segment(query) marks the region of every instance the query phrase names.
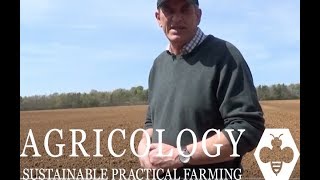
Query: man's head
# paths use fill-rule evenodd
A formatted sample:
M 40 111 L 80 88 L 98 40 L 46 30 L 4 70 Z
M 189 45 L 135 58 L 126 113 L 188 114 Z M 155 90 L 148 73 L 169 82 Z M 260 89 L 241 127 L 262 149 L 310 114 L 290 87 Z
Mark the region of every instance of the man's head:
M 180 46 L 185 44 L 189 42 L 195 34 L 198 26 L 200 22 L 202 13 L 198 5 L 199 5 L 198 0 L 157 0 L 157 10 L 155 16 L 157 20 L 159 25 L 163 30 L 165 34 L 171 43 L 172 44 L 180 45 Z
M 189 3 L 199 6 L 199 4 L 198 0 L 187 0 Z M 166 1 L 168 0 L 157 0 L 157 8 L 158 8 Z

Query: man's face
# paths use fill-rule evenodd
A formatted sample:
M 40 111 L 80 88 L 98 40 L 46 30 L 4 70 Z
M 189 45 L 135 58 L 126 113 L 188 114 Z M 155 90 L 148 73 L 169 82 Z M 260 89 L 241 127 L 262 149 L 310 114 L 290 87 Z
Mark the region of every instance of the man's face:
M 171 43 L 182 45 L 186 44 L 186 43 L 192 39 L 196 32 L 197 27 L 200 22 L 201 16 L 201 10 L 193 5 L 189 3 L 185 0 L 167 0 L 157 11 L 155 14 L 157 20 L 160 26 Z

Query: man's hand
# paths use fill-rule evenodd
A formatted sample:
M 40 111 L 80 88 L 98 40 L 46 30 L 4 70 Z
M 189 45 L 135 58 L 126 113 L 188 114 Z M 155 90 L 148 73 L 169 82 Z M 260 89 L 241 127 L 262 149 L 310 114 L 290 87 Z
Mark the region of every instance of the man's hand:
M 141 157 L 139 157 L 139 161 L 142 168 L 149 169 L 155 169 L 155 168 L 150 162 L 149 157 L 149 153 L 151 152 L 147 152 L 145 156 Z M 138 154 L 141 155 L 145 153 L 145 151 L 149 151 L 150 150 L 146 149 L 147 145 L 145 144 L 147 144 L 145 139 L 141 139 L 140 143 L 139 141 L 138 150 Z
M 162 143 L 162 154 L 165 155 L 171 154 L 171 156 L 159 156 L 160 146 L 158 143 L 153 143 L 155 144 L 151 144 L 149 155 L 149 161 L 152 165 L 158 169 L 161 168 L 165 170 L 170 169 L 168 170 L 172 170 L 175 168 L 179 168 L 183 166 L 179 159 L 179 154 L 177 148 L 174 147 L 170 145 Z

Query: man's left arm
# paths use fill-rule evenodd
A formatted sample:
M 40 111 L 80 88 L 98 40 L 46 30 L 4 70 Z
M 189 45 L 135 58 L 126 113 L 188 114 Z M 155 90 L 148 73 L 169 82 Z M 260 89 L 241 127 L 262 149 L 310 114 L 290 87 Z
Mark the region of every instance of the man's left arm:
M 237 48 L 228 42 L 226 44 L 227 50 L 226 59 L 219 66 L 220 71 L 219 78 L 219 82 L 216 91 L 217 102 L 219 103 L 219 111 L 224 122 L 225 128 L 220 132 L 206 139 L 205 142 L 197 142 L 195 151 L 190 160 L 189 164 L 193 165 L 197 165 L 217 163 L 231 160 L 235 158 L 235 156 L 231 156 L 233 153 L 233 144 L 236 144 L 237 155 L 242 156 L 246 153 L 253 150 L 257 146 L 265 128 L 264 123 L 263 112 L 259 103 L 250 69 Z M 182 165 L 178 157 L 178 150 L 172 146 L 163 144 L 163 151 L 168 152 L 172 149 L 172 157 L 157 157 L 156 154 L 158 153 L 157 144 L 152 145 L 154 151 L 150 153 L 150 162 L 156 166 L 163 168 L 181 167 Z M 187 148 L 190 153 L 195 148 L 193 144 L 189 144 Z M 209 157 L 207 154 L 213 155 L 217 155 L 220 150 L 220 155 L 215 157 Z M 205 153 L 202 144 L 204 144 L 208 154 Z M 233 131 L 228 133 L 228 129 Z
M 225 128 L 219 133 L 207 139 L 205 143 L 209 153 L 212 154 L 216 154 L 220 151 L 220 155 L 210 159 L 203 151 L 202 142 L 197 142 L 197 150 L 190 160 L 190 164 L 196 165 L 206 163 L 217 163 L 232 160 L 233 158 L 242 156 L 246 153 L 253 150 L 259 142 L 265 128 L 264 123 L 263 112 L 258 99 L 251 72 L 246 62 L 238 49 L 230 43 L 226 42 L 226 58 L 220 66 L 219 82 L 216 91 L 217 102 L 219 103 L 219 110 L 221 117 L 224 121 Z M 190 153 L 194 145 L 188 145 L 187 148 Z M 220 150 L 216 146 L 221 144 Z

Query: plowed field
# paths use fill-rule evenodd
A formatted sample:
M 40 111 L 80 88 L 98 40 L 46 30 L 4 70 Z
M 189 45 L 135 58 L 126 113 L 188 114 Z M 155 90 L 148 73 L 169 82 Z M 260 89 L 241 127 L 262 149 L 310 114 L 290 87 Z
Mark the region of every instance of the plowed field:
M 147 106 L 141 105 L 139 106 L 125 106 L 77 109 L 50 110 L 36 111 L 24 111 L 20 112 L 20 153 L 22 153 L 27 137 L 29 129 L 33 129 L 32 130 L 37 148 L 41 157 L 31 157 L 34 153 L 33 148 L 26 148 L 26 153 L 29 157 L 20 157 L 20 175 L 23 176 L 23 169 L 27 168 L 78 169 L 82 169 L 86 168 L 97 169 L 97 174 L 101 173 L 100 168 L 108 169 L 115 168 L 125 168 L 128 172 L 132 169 L 136 169 L 140 167 L 137 158 L 132 153 L 130 149 L 130 138 L 134 130 L 143 127 Z M 290 131 L 297 146 L 300 152 L 300 100 L 289 100 L 287 101 L 262 101 L 261 103 L 265 116 L 267 128 L 288 128 Z M 264 179 L 260 171 L 252 152 L 246 154 L 243 160 L 243 166 L 245 171 L 242 179 Z M 83 142 L 83 146 L 86 152 L 90 157 L 84 157 L 80 148 L 76 147 L 76 153 L 80 157 L 69 157 L 72 153 L 72 133 L 69 129 L 79 129 L 83 130 L 87 139 Z M 47 153 L 44 146 L 45 137 L 48 131 L 54 129 L 61 129 L 62 133 L 62 139 L 57 132 L 53 132 L 48 138 L 48 147 L 53 155 L 58 155 L 59 149 L 55 144 L 66 144 L 63 148 L 63 155 L 59 157 L 50 157 Z M 120 155 L 125 148 L 127 150 L 122 157 L 118 158 L 111 155 L 108 147 L 108 139 L 110 132 L 116 128 L 121 129 L 125 129 L 125 139 L 123 139 L 119 132 L 115 133 L 112 141 L 114 152 Z M 96 132 L 92 129 L 104 129 L 100 134 L 100 153 L 103 157 L 93 157 L 96 153 Z M 290 178 L 300 179 L 300 157 Z M 142 134 L 138 133 L 135 140 L 135 148 Z M 76 132 L 77 141 L 81 141 L 81 132 Z M 107 175 L 111 175 L 111 171 L 107 171 Z M 31 176 L 35 177 L 36 173 Z

